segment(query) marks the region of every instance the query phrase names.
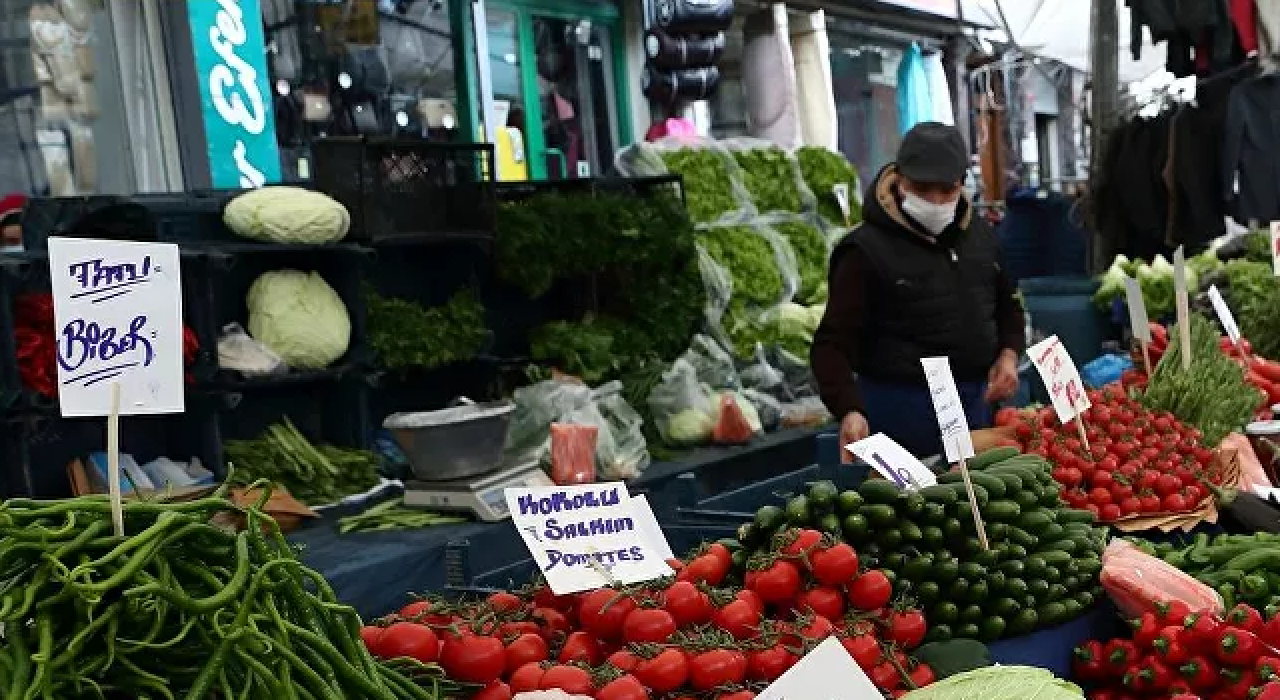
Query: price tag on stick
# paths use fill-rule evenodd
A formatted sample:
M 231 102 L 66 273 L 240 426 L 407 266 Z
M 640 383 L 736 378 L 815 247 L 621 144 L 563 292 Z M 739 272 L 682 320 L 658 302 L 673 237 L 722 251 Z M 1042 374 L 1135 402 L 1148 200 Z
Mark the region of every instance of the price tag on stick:
M 985 531 L 985 527 L 976 498 L 971 476 L 965 460 L 961 460 L 959 464 L 959 469 L 966 487 L 967 495 L 971 507 L 970 509 L 974 520 L 975 526 L 981 545 L 984 550 L 990 550 L 989 542 Z
M 974 456 L 975 452 L 963 404 L 956 386 L 947 357 L 920 358 L 932 399 L 948 463 L 954 464 Z
M 1228 337 L 1245 363 L 1246 369 L 1248 366 L 1248 359 L 1241 343 L 1241 335 L 1231 310 L 1215 285 L 1211 285 L 1208 291 L 1208 296 L 1218 318 Z
M 1180 245 L 1173 257 L 1175 292 L 1176 319 L 1179 330 L 1181 346 L 1181 358 L 1184 371 L 1190 371 L 1192 358 L 1191 333 L 1189 318 L 1189 304 L 1187 286 L 1185 256 Z
M 179 251 L 177 245 L 54 237 L 49 239 L 49 268 L 54 309 L 58 394 L 62 417 L 107 417 L 108 476 L 116 535 L 124 535 L 119 473 L 119 416 L 184 412 L 183 339 L 181 277 Z
M 1146 374 L 1150 376 L 1152 372 L 1149 349 L 1152 338 L 1143 294 L 1139 282 L 1131 277 L 1125 277 L 1126 297 L 1132 332 L 1139 341 L 1140 345 Z
M 1028 353 L 1049 392 L 1055 412 L 1064 426 L 1070 422 L 1075 421 L 1080 438 L 1086 449 L 1090 449 L 1084 424 L 1081 416 L 1091 405 L 1076 367 L 1067 350 L 1055 334 L 1028 349 Z
M 915 490 L 936 484 L 937 480 L 933 472 L 908 451 L 884 434 L 878 433 L 846 446 L 846 448 L 886 479 L 895 483 L 900 489 Z

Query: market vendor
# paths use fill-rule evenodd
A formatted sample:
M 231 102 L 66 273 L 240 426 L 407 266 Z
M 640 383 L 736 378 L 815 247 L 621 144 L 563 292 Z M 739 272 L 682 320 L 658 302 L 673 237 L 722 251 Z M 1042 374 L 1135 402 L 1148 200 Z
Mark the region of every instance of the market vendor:
M 838 243 L 830 259 L 828 305 L 812 344 L 811 362 L 825 406 L 841 420 L 841 446 L 881 431 L 920 458 L 943 453 L 933 405 L 920 360 L 932 356 L 948 356 L 971 430 L 990 426 L 992 404 L 1011 398 L 1018 386 L 1017 360 L 1025 344 L 1023 312 L 1013 283 L 1001 267 L 998 239 L 961 192 L 969 157 L 959 130 L 936 122 L 920 123 L 904 135 L 896 160 L 882 169 L 868 188 L 864 200 L 864 221 Z M 853 457 L 842 449 L 845 462 Z

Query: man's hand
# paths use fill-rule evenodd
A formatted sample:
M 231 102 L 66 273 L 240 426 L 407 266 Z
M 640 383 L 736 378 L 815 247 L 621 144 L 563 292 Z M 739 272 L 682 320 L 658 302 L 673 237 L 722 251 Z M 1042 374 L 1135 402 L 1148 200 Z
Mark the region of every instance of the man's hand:
M 863 439 L 869 436 L 869 426 L 866 419 L 861 413 L 851 412 L 844 417 L 841 423 L 839 441 L 841 464 L 851 464 L 855 456 L 845 448 L 849 444 Z
M 996 362 L 989 371 L 987 388 L 985 397 L 986 403 L 994 403 L 1010 399 L 1016 392 L 1020 382 L 1017 370 L 1017 355 L 1014 351 L 1006 349 L 1002 351 Z

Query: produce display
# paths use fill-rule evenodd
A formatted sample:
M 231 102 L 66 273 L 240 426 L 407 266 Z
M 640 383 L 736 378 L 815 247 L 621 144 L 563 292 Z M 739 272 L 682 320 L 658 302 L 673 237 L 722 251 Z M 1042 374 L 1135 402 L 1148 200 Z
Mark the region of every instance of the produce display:
M 1240 601 L 1267 612 L 1271 618 L 1280 610 L 1280 536 L 1268 533 L 1210 536 L 1206 534 L 1197 535 L 1192 542 L 1183 547 L 1169 543 L 1153 543 L 1135 542 L 1147 552 L 1188 573 L 1217 591 L 1228 608 Z
M 725 543 L 708 544 L 685 561 L 672 561 L 677 577 L 618 589 L 606 588 L 560 597 L 541 585 L 517 592 L 499 592 L 475 602 L 419 601 L 361 631 L 366 644 L 376 658 L 407 656 L 424 663 L 438 663 L 450 679 L 484 686 L 473 698 L 510 698 L 513 693 L 557 690 L 598 700 L 641 700 L 646 698 L 695 696 L 723 700 L 747 700 L 794 665 L 817 644 L 834 634 L 879 689 L 896 696 L 934 683 L 933 669 L 909 655 L 926 637 L 926 619 L 904 601 L 893 601 L 890 580 L 882 571 L 864 569 L 852 546 L 827 540 L 814 531 L 794 531 L 777 539 L 771 554 L 754 557 L 743 585 L 730 585 L 732 552 Z
M 778 347 L 807 362 L 814 335 L 825 311 L 825 305 L 804 306 L 789 301 L 753 317 L 743 314 L 733 314 L 724 326 L 737 355 L 742 359 L 750 359 L 758 343 L 766 347 Z
M 1138 281 L 1142 291 L 1148 315 L 1153 318 L 1173 316 L 1175 300 L 1174 267 L 1170 261 L 1160 254 L 1149 263 L 1139 260 L 1133 261 L 1123 255 L 1118 255 L 1107 270 L 1099 278 L 1099 286 L 1094 295 L 1095 303 L 1101 308 L 1109 311 L 1115 303 L 1124 303 L 1126 277 L 1132 277 Z M 1187 287 L 1191 290 L 1196 289 L 1200 278 L 1216 272 L 1223 265 L 1215 251 L 1211 249 L 1186 259 Z
M 1052 408 L 1001 417 L 1011 422 L 1025 451 L 1053 461 L 1052 477 L 1063 487 L 1063 497 L 1072 507 L 1088 510 L 1105 523 L 1135 516 L 1195 511 L 1211 497 L 1209 484 L 1222 485 L 1224 469 L 1211 450 L 1202 444 L 1200 430 L 1182 423 L 1168 413 L 1154 413 L 1116 388 L 1087 392 L 1093 406 L 1083 413 L 1088 449 L 1074 426 L 1061 426 Z
M 223 445 L 227 461 L 234 468 L 228 479 L 231 484 L 247 485 L 262 480 L 277 484 L 298 500 L 309 505 L 328 505 L 351 495 L 367 492 L 380 482 L 378 456 L 368 451 L 325 446 L 316 446 L 309 442 L 286 416 L 283 423 L 270 426 L 261 438 L 250 440 L 230 440 Z
M 457 524 L 468 522 L 470 518 L 445 515 L 404 506 L 402 499 L 391 499 L 367 509 L 357 514 L 343 517 L 338 520 L 339 533 L 412 529 Z
M 801 213 L 811 193 L 801 191 L 800 187 L 804 182 L 792 157 L 779 147 L 763 144 L 757 147 L 731 147 L 731 152 L 742 173 L 745 187 L 750 194 L 758 212 L 763 213 L 779 211 Z
M 767 234 L 748 225 L 731 225 L 699 229 L 696 239 L 712 258 L 729 272 L 733 282 L 731 306 L 763 309 L 787 300 L 787 296 L 791 291 L 787 286 L 789 282 L 779 264 L 779 255 Z M 787 274 L 794 275 L 794 267 Z
M 926 688 L 911 692 L 904 697 L 908 700 L 954 700 L 958 698 L 968 698 L 986 700 L 1083 700 L 1084 696 L 1080 688 L 1074 684 L 1058 679 L 1044 669 L 1022 666 L 1001 666 L 1001 667 L 970 670 L 942 680 Z
M 795 297 L 802 304 L 825 302 L 827 269 L 829 249 L 826 239 L 822 232 L 806 221 L 797 219 L 793 220 L 779 219 L 769 225 L 789 243 L 794 253 L 797 264 L 799 277 L 799 287 Z
M 696 223 L 711 223 L 739 209 L 735 194 L 735 187 L 725 160 L 727 156 L 718 149 L 690 147 L 662 151 L 661 158 L 668 172 L 682 176 L 685 189 L 685 198 L 690 220 Z
M 1130 637 L 1090 641 L 1074 649 L 1074 678 L 1091 689 L 1090 699 L 1151 698 L 1246 700 L 1262 697 L 1280 682 L 1280 657 L 1274 649 L 1280 648 L 1280 622 L 1273 616 L 1267 618 L 1256 609 L 1244 604 L 1232 607 L 1222 620 L 1208 613 L 1196 612 L 1179 600 L 1132 620 L 1133 633 Z
M 485 322 L 485 309 L 472 290 L 466 289 L 458 292 L 444 305 L 427 309 L 411 301 L 385 297 L 368 288 L 365 293 L 367 331 L 369 344 L 377 354 L 381 366 L 393 369 L 414 368 L 431 369 L 471 360 L 482 350 L 489 337 Z
M 969 461 L 971 479 L 990 548 L 983 549 L 961 474 L 941 474 L 938 484 L 910 493 L 883 479 L 868 479 L 855 491 L 838 492 L 831 482 L 817 482 L 782 506 L 765 506 L 737 533 L 746 553 L 766 546 L 782 532 L 811 526 L 857 547 L 866 563 L 888 570 L 900 589 L 921 604 L 930 623 L 929 640 L 944 640 L 955 637 L 992 641 L 1062 624 L 1087 611 L 1101 593 L 1097 580 L 1105 531 L 1093 526 L 1094 514 L 1064 506 L 1047 459 L 1005 447 L 992 449 Z
M 242 237 L 265 242 L 287 244 L 321 245 L 337 242 L 346 236 L 350 227 L 350 214 L 343 205 L 325 194 L 304 188 L 288 186 L 267 186 L 250 190 L 231 199 L 223 209 L 223 221 L 232 232 Z
M 219 495 L 185 503 L 138 502 L 124 504 L 125 538 L 113 536 L 110 504 L 104 496 L 57 501 L 12 500 L 0 505 L 0 575 L 5 593 L 0 609 L 0 683 L 5 698 L 109 699 L 164 698 L 274 700 L 305 697 L 392 700 L 437 700 L 459 689 L 434 668 L 406 658 L 379 663 L 361 645 L 359 616 L 338 601 L 323 577 L 301 564 L 272 519 L 260 509 L 270 495 L 265 493 L 259 503 L 242 509 Z M 215 524 L 228 514 L 245 519 L 246 529 L 238 533 Z
M 833 192 L 836 185 L 846 185 L 849 191 L 850 225 L 859 223 L 862 218 L 860 205 L 861 185 L 856 171 L 843 155 L 823 148 L 806 146 L 796 150 L 795 156 L 805 181 L 816 197 L 818 212 L 828 223 L 844 228 L 844 215 Z
M 351 321 L 345 303 L 319 273 L 285 269 L 263 273 L 252 283 L 247 296 L 248 319 L 247 328 L 252 337 L 274 352 L 293 369 L 316 370 L 328 367 L 346 354 L 351 338 Z

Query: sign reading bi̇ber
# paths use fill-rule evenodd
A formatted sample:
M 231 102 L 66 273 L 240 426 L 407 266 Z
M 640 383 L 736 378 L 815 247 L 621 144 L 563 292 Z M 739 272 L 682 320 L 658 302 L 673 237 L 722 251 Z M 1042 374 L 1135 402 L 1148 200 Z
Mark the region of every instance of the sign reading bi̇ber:
M 259 0 L 188 0 L 187 6 L 194 50 L 195 65 L 200 86 L 203 121 L 205 128 L 213 188 L 252 188 L 281 180 L 280 157 L 275 134 Z

